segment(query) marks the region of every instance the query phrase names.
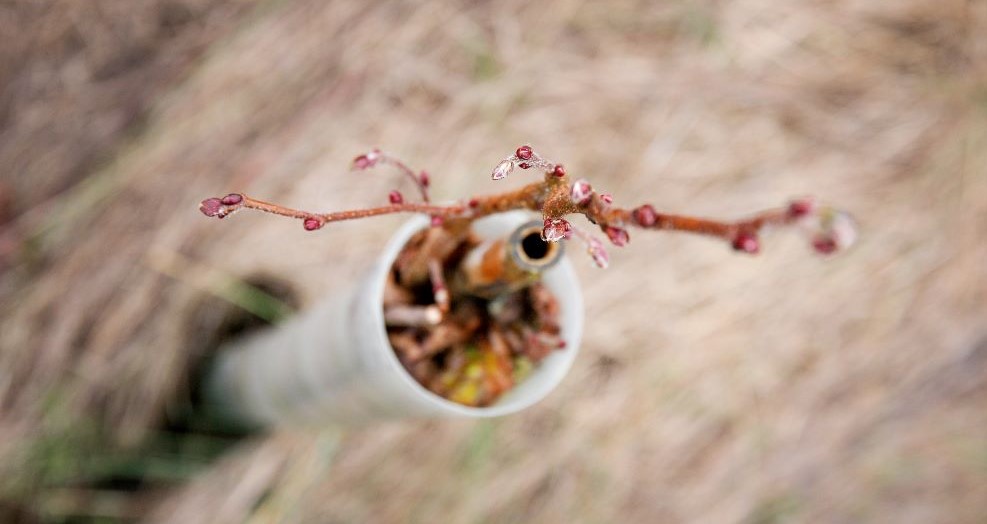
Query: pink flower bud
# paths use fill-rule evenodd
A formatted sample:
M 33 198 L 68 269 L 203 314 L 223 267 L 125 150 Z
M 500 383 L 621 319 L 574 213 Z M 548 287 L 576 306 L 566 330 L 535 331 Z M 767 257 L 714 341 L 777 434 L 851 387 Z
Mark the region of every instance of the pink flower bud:
M 380 160 L 380 149 L 374 149 L 367 153 L 356 157 L 353 161 L 353 169 L 361 170 L 371 168 Z
M 522 162 L 518 164 L 518 167 L 522 169 L 528 169 L 533 166 L 530 163 L 526 162 Z
M 611 226 L 605 226 L 604 231 L 607 235 L 610 241 L 615 245 L 619 247 L 625 246 L 629 241 L 629 234 L 625 229 Z
M 236 205 L 242 202 L 243 198 L 240 194 L 231 193 L 227 195 L 221 199 L 221 203 L 228 206 L 232 205 Z
M 821 235 L 813 239 L 812 244 L 813 249 L 820 254 L 827 255 L 835 253 L 838 249 L 837 242 L 831 237 L 823 236 Z
M 435 215 L 431 217 L 430 224 L 433 227 L 441 227 L 444 223 L 444 218 L 439 215 Z
M 528 145 L 523 145 L 516 149 L 515 155 L 518 159 L 525 160 L 529 160 L 533 157 L 533 152 L 532 148 Z
M 513 171 L 514 167 L 514 163 L 510 160 L 504 160 L 497 165 L 492 172 L 491 175 L 492 180 L 501 180 L 505 178 Z
M 475 198 L 471 198 L 468 202 L 468 207 L 473 208 L 475 208 L 479 206 L 479 200 Z
M 566 176 L 566 171 L 563 165 L 557 164 L 553 167 L 552 175 L 558 178 L 562 178 Z
M 742 231 L 735 237 L 732 243 L 732 246 L 735 250 L 745 252 L 751 254 L 755 254 L 759 252 L 760 244 L 755 234 L 746 231 Z
M 602 242 L 595 238 L 593 238 L 588 241 L 588 252 L 597 266 L 602 269 L 606 269 L 609 264 L 609 256 Z
M 430 177 L 429 175 L 426 171 L 422 171 L 419 176 L 419 180 L 421 185 L 424 187 L 429 187 L 430 183 Z
M 599 194 L 600 199 L 604 204 L 608 205 L 612 204 L 613 200 L 613 197 L 611 193 L 605 193 L 607 192 L 603 193 Z
M 316 218 L 310 217 L 303 220 L 303 226 L 306 231 L 312 231 L 320 229 L 324 225 L 322 221 Z
M 542 235 L 543 240 L 547 242 L 556 242 L 565 238 L 570 234 L 572 226 L 566 219 L 545 219 Z
M 833 210 L 829 220 L 824 222 L 840 249 L 846 249 L 852 246 L 856 242 L 858 234 L 858 228 L 855 221 L 849 214 L 837 210 Z
M 200 211 L 207 216 L 212 217 L 220 215 L 224 208 L 221 200 L 217 198 L 209 198 L 202 201 L 199 208 Z
M 653 206 L 646 204 L 635 208 L 632 212 L 632 218 L 636 224 L 642 227 L 651 227 L 657 222 L 658 216 Z
M 573 203 L 580 205 L 585 205 L 589 203 L 592 198 L 592 187 L 586 179 L 581 179 L 574 182 L 571 188 L 570 196 Z
M 849 248 L 855 243 L 858 235 L 856 223 L 851 216 L 844 212 L 830 208 L 820 210 L 820 221 L 821 231 L 813 238 L 812 243 L 814 249 L 821 254 L 829 254 Z
M 391 190 L 388 196 L 390 204 L 397 205 L 404 203 L 404 197 L 400 192 L 396 190 Z
M 803 198 L 801 199 L 793 200 L 789 205 L 787 213 L 790 218 L 800 218 L 808 215 L 813 212 L 815 208 L 815 204 L 813 200 L 809 198 Z

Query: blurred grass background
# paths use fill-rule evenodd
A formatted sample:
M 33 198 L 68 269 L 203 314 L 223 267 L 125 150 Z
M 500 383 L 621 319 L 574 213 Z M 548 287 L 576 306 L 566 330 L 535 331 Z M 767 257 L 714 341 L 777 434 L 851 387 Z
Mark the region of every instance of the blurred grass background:
M 0 7 L 0 521 L 141 518 L 163 522 L 983 522 L 987 509 L 987 3 L 981 0 L 675 1 L 326 2 L 315 0 L 7 0 Z M 227 311 L 216 294 L 262 315 L 284 311 L 245 283 L 275 277 L 304 308 L 361 273 L 402 218 L 346 223 L 309 235 L 295 222 L 246 213 L 218 224 L 195 211 L 201 198 L 237 190 L 302 208 L 331 210 L 381 203 L 399 177 L 346 173 L 350 158 L 378 145 L 431 172 L 439 200 L 501 190 L 487 175 L 497 161 L 524 141 L 629 206 L 647 200 L 662 210 L 731 217 L 810 193 L 852 211 L 861 223 L 862 241 L 846 256 L 820 261 L 795 236 L 774 235 L 760 257 L 742 257 L 707 239 L 638 232 L 604 272 L 576 256 L 588 304 L 586 336 L 577 365 L 558 391 L 524 414 L 496 420 L 403 422 L 351 431 L 253 436 L 220 456 L 204 441 L 195 467 L 140 451 L 163 437 L 162 420 L 187 396 L 192 373 Z M 109 467 L 139 469 L 161 482 L 129 486 L 80 482 Z

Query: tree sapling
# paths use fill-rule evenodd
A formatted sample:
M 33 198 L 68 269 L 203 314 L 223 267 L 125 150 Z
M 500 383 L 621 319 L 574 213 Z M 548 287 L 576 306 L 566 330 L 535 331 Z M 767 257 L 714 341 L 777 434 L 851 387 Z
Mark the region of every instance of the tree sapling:
M 734 250 L 751 255 L 761 252 L 761 233 L 768 228 L 787 227 L 801 232 L 816 253 L 829 256 L 854 244 L 856 227 L 850 215 L 809 198 L 798 198 L 780 208 L 761 211 L 741 220 L 727 221 L 663 213 L 646 203 L 630 208 L 615 206 L 612 194 L 597 191 L 586 179 L 572 179 L 564 166 L 546 159 L 524 144 L 495 165 L 490 178 L 500 181 L 518 170 L 536 172 L 540 179 L 515 190 L 492 195 L 475 196 L 448 204 L 433 204 L 429 197 L 430 176 L 377 149 L 354 158 L 351 169 L 359 171 L 390 164 L 414 184 L 421 201 L 410 201 L 396 189 L 387 194 L 388 205 L 322 213 L 292 209 L 237 193 L 202 201 L 199 208 L 205 215 L 222 219 L 246 208 L 301 220 L 304 230 L 315 231 L 332 222 L 399 213 L 414 213 L 429 216 L 429 227 L 411 238 L 397 257 L 387 281 L 382 305 L 390 343 L 406 371 L 428 390 L 447 399 L 470 406 L 487 406 L 522 380 L 529 369 L 549 353 L 567 346 L 559 331 L 557 299 L 539 282 L 538 274 L 561 256 L 560 242 L 577 241 L 599 268 L 607 268 L 610 259 L 602 239 L 570 223 L 569 216 L 583 214 L 614 246 L 623 247 L 630 242 L 630 229 L 676 231 L 699 234 L 724 241 Z M 482 239 L 474 235 L 472 225 L 477 219 L 514 210 L 534 211 L 541 215 L 539 222 L 524 224 L 508 238 Z

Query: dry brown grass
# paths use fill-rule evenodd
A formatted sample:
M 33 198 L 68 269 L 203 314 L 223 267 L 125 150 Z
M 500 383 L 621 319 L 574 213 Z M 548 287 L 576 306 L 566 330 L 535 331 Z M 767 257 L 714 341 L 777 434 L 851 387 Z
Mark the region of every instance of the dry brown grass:
M 281 434 L 258 440 L 154 506 L 159 520 L 217 522 L 282 520 L 292 522 L 979 522 L 987 512 L 987 128 L 987 4 L 981 1 L 685 2 L 485 2 L 436 4 L 294 1 L 242 3 L 192 2 L 186 38 L 143 37 L 142 20 L 120 2 L 102 2 L 106 20 L 136 20 L 120 44 L 104 44 L 87 11 L 64 1 L 30 15 L 39 28 L 66 25 L 83 35 L 56 46 L 18 18 L 33 2 L 0 4 L 5 78 L 0 123 L 1 182 L 17 197 L 0 242 L 8 267 L 0 276 L 0 471 L 14 490 L 33 483 L 37 442 L 91 426 L 123 445 L 138 442 L 186 383 L 188 316 L 203 295 L 191 275 L 175 279 L 161 271 L 174 254 L 238 275 L 275 274 L 295 281 L 306 305 L 352 278 L 383 244 L 399 218 L 338 225 L 313 235 L 288 221 L 247 214 L 219 225 L 194 211 L 199 198 L 237 188 L 301 207 L 329 210 L 382 201 L 394 178 L 344 173 L 348 158 L 378 144 L 433 172 L 438 198 L 498 190 L 486 173 L 503 154 L 526 140 L 627 204 L 646 198 L 662 209 L 730 217 L 810 192 L 854 211 L 863 226 L 863 240 L 848 256 L 820 262 L 791 237 L 771 238 L 762 257 L 744 258 L 703 239 L 638 233 L 604 273 L 582 263 L 589 310 L 582 354 L 570 377 L 546 402 L 520 415 L 494 421 L 410 422 L 351 431 L 339 442 L 331 435 Z M 99 69 L 44 50 L 81 44 L 100 56 L 143 44 L 155 52 L 135 59 L 138 80 L 117 83 L 85 74 Z M 58 83 L 31 68 L 79 83 Z

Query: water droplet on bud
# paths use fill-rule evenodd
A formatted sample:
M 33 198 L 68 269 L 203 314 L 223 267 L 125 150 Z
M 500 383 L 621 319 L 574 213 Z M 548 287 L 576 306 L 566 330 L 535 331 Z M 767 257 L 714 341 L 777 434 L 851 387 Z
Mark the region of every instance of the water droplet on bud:
M 581 179 L 574 182 L 571 188 L 570 196 L 573 203 L 580 205 L 586 205 L 592 200 L 592 187 L 587 180 Z
M 491 175 L 492 180 L 500 180 L 504 179 L 513 171 L 514 167 L 514 163 L 509 160 L 504 160 L 497 165 L 492 172 Z
M 571 230 L 571 225 L 566 219 L 545 219 L 542 235 L 543 240 L 547 242 L 557 242 L 567 237 Z
M 217 198 L 209 198 L 202 201 L 199 208 L 200 211 L 207 216 L 212 217 L 219 215 L 224 208 L 221 200 Z

